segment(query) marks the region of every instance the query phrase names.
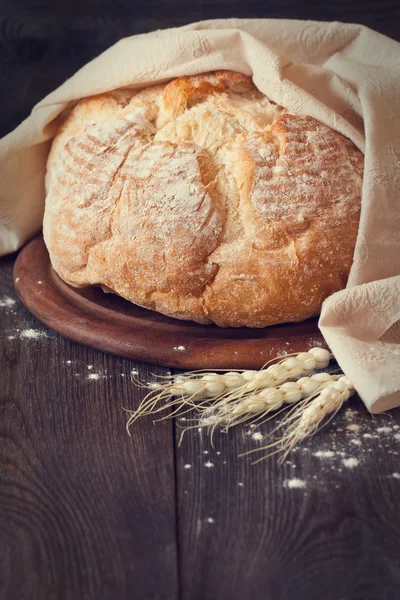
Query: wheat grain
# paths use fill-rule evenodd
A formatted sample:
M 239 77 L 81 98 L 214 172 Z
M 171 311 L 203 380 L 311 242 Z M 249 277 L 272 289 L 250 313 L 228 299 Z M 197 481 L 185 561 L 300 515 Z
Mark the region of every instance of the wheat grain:
M 336 414 L 341 407 L 355 392 L 353 385 L 349 378 L 344 376 L 341 376 L 334 380 L 332 379 L 322 382 L 322 389 L 318 388 L 316 396 L 306 398 L 284 417 L 279 426 L 271 434 L 275 433 L 279 429 L 283 429 L 284 433 L 280 436 L 279 440 L 268 445 L 257 449 L 255 451 L 265 451 L 273 450 L 254 462 L 258 462 L 277 452 L 283 452 L 282 459 L 283 461 L 289 452 L 300 442 L 306 438 L 312 436 L 320 429 L 322 425 L 326 425 Z
M 292 356 L 288 355 L 266 364 L 260 371 L 230 371 L 222 370 L 215 372 L 193 371 L 184 375 L 160 377 L 159 381 L 144 385 L 136 380 L 132 374 L 132 380 L 135 384 L 150 390 L 136 411 L 127 411 L 130 415 L 127 424 L 127 430 L 141 416 L 156 415 L 168 409 L 173 409 L 169 416 L 174 416 L 180 412 L 184 414 L 195 406 L 201 409 L 205 402 L 212 402 L 219 415 L 223 414 L 227 405 L 249 397 L 256 394 L 265 389 L 274 389 L 309 373 L 316 368 L 325 368 L 332 356 L 327 350 L 320 348 L 313 348 L 306 352 L 299 353 Z M 261 411 L 256 411 L 256 406 L 260 409 L 267 404 L 263 401 L 249 403 L 255 405 L 251 407 L 250 414 Z M 298 394 L 293 390 L 291 395 L 287 387 L 286 402 L 291 396 L 293 403 Z M 267 410 L 272 409 L 268 403 Z
M 225 430 L 254 418 L 257 414 L 259 422 L 272 412 L 276 411 L 286 404 L 293 404 L 305 399 L 309 399 L 338 380 L 340 376 L 320 373 L 309 377 L 304 377 L 295 382 L 287 382 L 277 387 L 265 389 L 238 398 L 224 397 L 210 405 L 204 405 L 198 409 L 201 426 L 223 426 Z
M 133 379 L 135 383 L 150 390 L 136 411 L 127 411 L 129 415 L 127 430 L 139 417 L 148 415 L 157 416 L 168 409 L 167 414 L 158 419 L 170 418 L 179 414 L 184 415 L 195 408 L 197 412 L 196 424 L 184 428 L 182 435 L 188 430 L 199 426 L 209 428 L 212 437 L 217 426 L 226 429 L 250 421 L 259 425 L 271 418 L 271 414 L 285 410 L 286 414 L 279 425 L 272 433 L 280 432 L 279 440 L 257 450 L 269 450 L 274 449 L 272 453 L 283 452 L 284 457 L 301 440 L 317 431 L 323 423 L 327 423 L 327 415 L 332 418 L 355 390 L 348 378 L 323 372 L 309 375 L 312 370 L 326 367 L 332 355 L 326 350 L 317 347 L 307 351 L 291 356 L 287 355 L 271 364 L 267 363 L 262 370 L 233 371 L 219 370 L 215 372 L 195 371 L 176 376 L 159 377 L 157 382 L 144 385 Z

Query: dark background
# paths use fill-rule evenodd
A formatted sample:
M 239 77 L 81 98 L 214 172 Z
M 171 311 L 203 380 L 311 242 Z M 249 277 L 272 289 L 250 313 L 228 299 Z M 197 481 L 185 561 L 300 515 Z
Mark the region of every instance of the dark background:
M 75 0 L 0 0 L 0 138 L 12 130 L 25 118 L 36 103 L 70 76 L 83 65 L 123 37 L 156 29 L 182 25 L 198 20 L 232 17 L 286 18 L 354 22 L 361 23 L 400 41 L 400 0 L 338 0 L 332 3 L 310 0 L 299 2 L 295 0 L 194 0 Z

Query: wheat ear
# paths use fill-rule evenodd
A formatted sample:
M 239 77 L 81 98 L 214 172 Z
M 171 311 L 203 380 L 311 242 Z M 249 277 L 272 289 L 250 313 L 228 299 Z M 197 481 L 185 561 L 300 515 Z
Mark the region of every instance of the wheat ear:
M 217 373 L 194 371 L 181 375 L 164 377 L 160 382 L 144 385 L 149 391 L 136 411 L 128 411 L 127 431 L 139 417 L 149 415 L 155 416 L 168 409 L 173 409 L 165 418 L 187 413 L 195 407 L 200 410 L 205 406 L 216 410 L 225 425 L 235 424 L 244 420 L 236 418 L 245 413 L 250 413 L 249 418 L 256 413 L 263 412 L 262 407 L 266 406 L 268 411 L 277 409 L 284 403 L 295 402 L 305 396 L 292 383 L 315 369 L 321 369 L 327 367 L 332 356 L 327 350 L 320 348 L 313 348 L 307 352 L 303 352 L 293 356 L 286 355 L 269 362 L 259 371 L 231 371 L 221 370 Z M 210 419 L 212 415 L 208 411 L 205 416 Z M 246 405 L 250 410 L 244 411 Z M 309 384 L 312 388 L 315 384 Z M 245 401 L 245 405 L 239 404 Z M 257 404 L 260 410 L 256 410 Z
M 291 411 L 284 417 L 279 425 L 270 435 L 270 436 L 282 429 L 283 433 L 278 440 L 270 444 L 245 453 L 246 455 L 256 452 L 264 452 L 264 456 L 254 462 L 259 462 L 277 452 L 282 453 L 281 460 L 284 460 L 290 451 L 300 442 L 306 438 L 312 436 L 330 421 L 340 409 L 345 401 L 347 401 L 355 392 L 354 387 L 350 379 L 344 375 L 334 380 L 327 381 L 321 390 L 318 390 L 317 394 L 301 402 Z

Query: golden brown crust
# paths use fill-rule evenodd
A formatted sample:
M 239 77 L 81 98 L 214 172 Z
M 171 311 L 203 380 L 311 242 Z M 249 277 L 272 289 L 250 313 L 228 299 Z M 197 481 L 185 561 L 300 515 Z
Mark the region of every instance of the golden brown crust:
M 72 111 L 54 141 L 48 162 L 47 189 L 44 234 L 54 268 L 71 285 L 101 284 L 139 305 L 179 318 L 227 326 L 261 327 L 287 321 L 299 321 L 318 313 L 323 299 L 345 286 L 353 255 L 360 211 L 363 157 L 350 141 L 309 117 L 289 114 L 262 95 L 247 76 L 229 72 L 217 72 L 183 78 L 136 93 L 125 91 L 82 100 Z

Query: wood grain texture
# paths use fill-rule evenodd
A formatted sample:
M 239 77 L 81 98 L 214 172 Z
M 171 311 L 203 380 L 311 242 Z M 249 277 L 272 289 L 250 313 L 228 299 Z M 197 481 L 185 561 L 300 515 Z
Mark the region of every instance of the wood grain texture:
M 171 0 L 167 2 L 139 0 L 132 2 L 125 0 L 70 0 L 66 3 L 61 0 L 0 0 L 0 88 L 2 92 L 0 100 L 0 138 L 13 129 L 26 117 L 37 102 L 57 87 L 83 65 L 123 37 L 148 31 L 181 25 L 198 20 L 233 17 L 256 18 L 283 18 L 354 22 L 368 26 L 395 39 L 400 41 L 400 3 L 396 0 L 358 0 L 351 2 L 339 0 L 328 6 L 314 0 L 257 0 Z
M 254 600 L 391 600 L 400 597 L 400 480 L 392 476 L 400 470 L 400 441 L 394 437 L 400 429 L 400 410 L 392 411 L 391 417 L 371 418 L 359 400 L 352 400 L 350 411 L 343 411 L 328 428 L 294 451 L 284 465 L 280 465 L 277 457 L 251 466 L 252 458 L 260 454 L 237 458 L 241 454 L 268 442 L 253 439 L 254 430 L 248 427 L 214 435 L 214 449 L 204 429 L 185 434 L 177 453 L 179 530 L 183 600 L 237 600 L 247 598 Z M 278 417 L 259 430 L 266 436 L 279 421 Z M 344 461 L 354 458 L 360 463 L 351 469 Z M 177 421 L 176 440 L 180 438 L 182 422 Z M 305 487 L 290 487 L 295 479 Z M 379 427 L 390 427 L 390 431 L 379 433 Z M 319 453 L 333 452 L 330 458 Z
M 266 362 L 281 354 L 299 352 L 316 346 L 327 347 L 317 325 L 317 318 L 296 324 L 287 324 L 260 329 L 238 328 L 220 328 L 214 325 L 205 325 L 174 319 L 137 306 L 114 294 L 104 294 L 101 289 L 90 286 L 86 288 L 73 288 L 64 283 L 52 269 L 49 256 L 42 237 L 38 236 L 24 247 L 19 254 L 14 267 L 14 278 L 18 295 L 30 311 L 53 330 L 75 341 L 97 349 L 124 357 L 160 365 L 189 369 L 212 368 L 262 368 Z
M 0 396 L 0 600 L 140 599 L 191 600 L 321 600 L 394 600 L 400 597 L 400 438 L 400 410 L 372 418 L 359 401 L 352 401 L 352 412 L 343 411 L 327 429 L 295 451 L 282 467 L 275 458 L 253 466 L 251 458 L 237 455 L 260 444 L 250 426 L 215 435 L 213 448 L 205 430 L 186 433 L 180 447 L 178 441 L 184 421 L 156 423 L 142 420 L 132 428 L 132 438 L 127 437 L 122 407 L 135 408 L 142 394 L 128 382 L 133 367 L 142 381 L 152 380 L 152 374 L 163 370 L 105 355 L 70 342 L 44 328 L 19 304 L 12 286 L 13 257 L 0 260 L 0 368 L 2 385 Z M 42 332 L 46 337 L 25 337 L 27 328 Z M 265 434 L 279 422 L 279 416 L 260 431 Z M 289 487 L 294 478 L 304 482 L 304 487 Z M 359 464 L 352 469 L 343 461 L 354 458 Z M 333 452 L 333 457 L 318 456 L 317 452 Z
M 1 300 L 6 297 L 16 300 L 14 305 L 0 307 L 0 368 L 1 378 L 0 401 L 0 598 L 6 600 L 83 599 L 136 598 L 171 600 L 178 597 L 172 423 L 159 424 L 156 431 L 151 420 L 143 421 L 130 438 L 125 431 L 126 417 L 121 407 L 134 408 L 143 395 L 130 382 L 130 373 L 135 364 L 75 345 L 50 332 L 23 308 L 12 289 L 12 259 L 2 259 L 0 277 Z M 163 369 L 141 366 L 141 376 L 150 379 L 150 372 L 165 373 Z M 39 332 L 40 338 L 26 337 L 26 329 Z

